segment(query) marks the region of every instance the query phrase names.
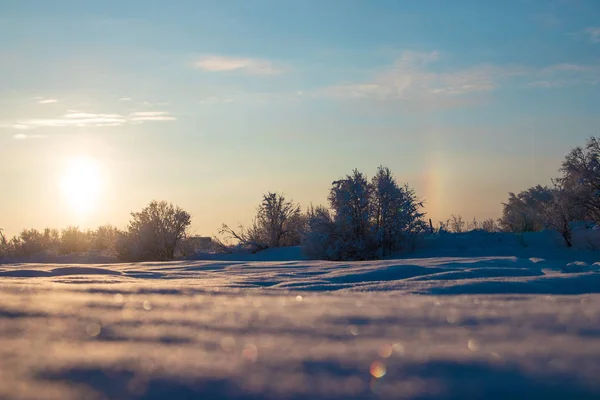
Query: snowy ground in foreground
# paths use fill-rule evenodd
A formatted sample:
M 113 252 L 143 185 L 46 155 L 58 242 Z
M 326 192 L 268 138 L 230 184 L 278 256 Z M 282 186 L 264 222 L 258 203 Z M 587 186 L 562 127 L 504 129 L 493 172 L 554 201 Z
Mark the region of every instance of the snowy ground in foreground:
M 195 398 L 218 399 L 330 399 L 547 398 L 563 399 L 600 398 L 600 293 L 600 264 L 594 264 L 594 253 L 569 253 L 570 257 L 538 258 L 522 255 L 518 257 L 429 257 L 371 262 L 337 263 L 310 261 L 195 261 L 164 263 L 85 265 L 19 264 L 0 265 L 0 399 L 188 399 Z

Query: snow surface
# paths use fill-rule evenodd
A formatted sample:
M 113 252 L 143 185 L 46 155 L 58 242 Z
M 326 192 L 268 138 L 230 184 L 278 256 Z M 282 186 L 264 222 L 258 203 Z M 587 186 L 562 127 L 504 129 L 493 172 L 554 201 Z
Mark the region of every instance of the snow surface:
M 498 245 L 457 246 L 448 239 L 441 239 L 445 245 L 429 243 L 409 258 L 367 262 L 329 262 L 289 259 L 302 256 L 297 248 L 279 249 L 255 255 L 221 256 L 221 260 L 194 260 L 165 263 L 104 264 L 0 264 L 0 399 L 480 399 L 600 399 L 600 291 L 600 266 L 598 253 L 540 246 Z

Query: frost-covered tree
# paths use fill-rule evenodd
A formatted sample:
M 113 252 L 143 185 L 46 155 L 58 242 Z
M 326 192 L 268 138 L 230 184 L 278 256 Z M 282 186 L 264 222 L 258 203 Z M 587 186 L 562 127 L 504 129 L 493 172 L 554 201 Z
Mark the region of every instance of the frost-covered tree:
M 421 210 L 423 203 L 417 199 L 415 192 L 407 186 L 399 187 L 390 169 L 386 167 L 380 166 L 371 183 L 371 197 L 372 217 L 377 244 L 384 257 L 395 251 L 401 250 L 403 246 L 412 247 L 413 243 L 409 239 L 414 235 L 423 231 L 426 227 L 423 220 L 424 214 Z
M 547 187 L 538 185 L 516 195 L 513 192 L 509 193 L 509 198 L 507 202 L 503 204 L 503 214 L 499 221 L 501 229 L 508 232 L 529 232 L 542 230 L 545 226 L 545 220 L 544 211 L 553 198 L 553 190 Z
M 335 246 L 339 249 L 342 259 L 359 260 L 373 258 L 376 251 L 376 242 L 373 232 L 371 213 L 371 196 L 372 188 L 364 174 L 355 169 L 351 174 L 342 179 L 333 182 L 328 199 L 334 214 L 334 221 L 338 235 Z
M 563 190 L 570 192 L 570 206 L 579 208 L 577 218 L 583 218 L 592 220 L 597 223 L 600 223 L 600 139 L 596 137 L 592 137 L 587 140 L 585 145 L 574 148 L 566 157 L 562 165 L 560 183 Z
M 423 204 L 417 197 L 414 191 L 407 186 L 401 187 L 397 184 L 389 168 L 380 167 L 372 182 L 368 181 L 365 175 L 357 170 L 343 179 L 333 182 L 329 197 L 331 211 L 321 206 L 309 209 L 307 213 L 307 230 L 304 240 L 305 253 L 314 258 L 323 258 L 331 260 L 359 260 L 370 259 L 388 255 L 396 250 L 410 250 L 414 248 L 416 235 L 424 231 L 426 227 L 421 210 Z
M 257 213 L 251 226 L 246 228 L 241 225 L 237 231 L 232 229 L 227 225 L 223 224 L 220 233 L 224 235 L 229 239 L 237 240 L 241 246 L 249 248 L 253 252 L 257 252 L 269 248 L 273 248 L 296 245 L 300 243 L 305 221 L 300 211 L 300 206 L 291 200 L 289 200 L 282 194 L 273 192 L 269 192 L 263 196 L 263 200 L 257 209 Z
M 117 245 L 117 252 L 120 258 L 125 260 L 156 261 L 165 261 L 174 259 L 177 246 L 187 236 L 187 230 L 191 223 L 191 217 L 187 212 L 178 207 L 164 201 L 153 201 L 140 212 L 132 212 L 130 221 L 127 231 L 120 236 Z

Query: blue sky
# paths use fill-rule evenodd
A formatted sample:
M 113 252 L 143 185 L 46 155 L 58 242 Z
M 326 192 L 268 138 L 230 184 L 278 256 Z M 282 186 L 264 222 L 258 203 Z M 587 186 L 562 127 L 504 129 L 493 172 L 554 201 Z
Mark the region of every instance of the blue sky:
M 380 163 L 391 167 L 400 181 L 410 183 L 427 202 L 426 210 L 435 221 L 457 212 L 467 218 L 498 217 L 508 192 L 550 182 L 566 152 L 597 132 L 600 120 L 600 4 L 596 1 L 332 1 L 152 1 L 55 1 L 5 0 L 0 2 L 0 177 L 3 187 L 0 227 L 13 234 L 24 227 L 113 224 L 124 226 L 129 213 L 155 198 L 173 201 L 192 212 L 195 232 L 212 235 L 222 223 L 248 223 L 262 193 L 281 190 L 304 205 L 325 202 L 330 182 L 357 167 L 371 176 Z M 82 156 L 97 165 L 98 206 L 83 214 L 73 212 L 73 204 L 59 183 Z

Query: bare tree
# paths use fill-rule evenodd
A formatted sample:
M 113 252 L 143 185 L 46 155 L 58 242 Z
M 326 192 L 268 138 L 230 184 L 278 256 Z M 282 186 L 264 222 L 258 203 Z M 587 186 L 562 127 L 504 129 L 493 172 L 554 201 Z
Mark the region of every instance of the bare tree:
M 498 225 L 496 221 L 493 218 L 489 218 L 481 222 L 480 229 L 481 229 L 486 232 L 491 232 L 489 233 L 497 232 L 500 230 Z
M 224 223 L 219 233 L 230 239 L 236 240 L 240 245 L 250 248 L 252 252 L 256 252 L 270 248 L 274 248 L 299 244 L 301 239 L 301 234 L 304 222 L 300 210 L 300 206 L 291 200 L 286 199 L 284 195 L 274 192 L 269 192 L 263 196 L 263 200 L 257 209 L 257 213 L 250 227 L 246 228 L 240 225 L 236 231 Z
M 447 223 L 447 225 L 452 232 L 457 233 L 463 233 L 465 230 L 465 226 L 466 224 L 463 219 L 462 216 L 453 214 L 450 218 Z

